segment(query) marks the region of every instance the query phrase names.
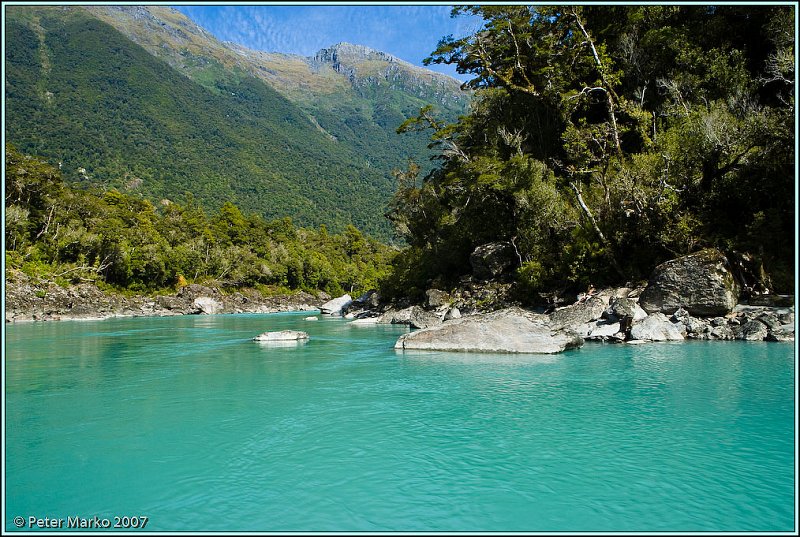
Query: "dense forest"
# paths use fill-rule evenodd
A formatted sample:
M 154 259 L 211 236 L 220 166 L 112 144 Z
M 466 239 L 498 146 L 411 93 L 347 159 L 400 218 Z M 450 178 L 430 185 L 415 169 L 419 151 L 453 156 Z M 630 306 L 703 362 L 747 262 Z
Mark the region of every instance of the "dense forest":
M 182 203 L 172 202 L 156 206 L 140 197 L 97 188 L 82 189 L 71 187 L 62 180 L 60 172 L 42 160 L 21 154 L 12 145 L 6 145 L 6 266 L 10 269 L 19 269 L 32 276 L 65 285 L 89 281 L 109 290 L 144 293 L 170 289 L 194 282 L 218 286 L 224 290 L 245 287 L 255 288 L 266 294 L 289 294 L 295 290 L 360 293 L 377 287 L 379 280 L 385 276 L 394 250 L 366 236 L 350 225 L 340 234 L 329 234 L 324 225 L 315 230 L 295 227 L 289 217 L 267 222 L 256 214 L 245 215 L 229 201 L 216 212 L 208 215 L 189 192 Z
M 184 61 L 200 65 L 190 78 L 80 7 L 10 6 L 4 34 L 6 41 L 6 138 L 26 154 L 40 156 L 59 168 L 68 184 L 100 186 L 146 197 L 153 203 L 178 197 L 188 190 L 206 210 L 216 211 L 227 201 L 269 219 L 291 216 L 297 224 L 316 228 L 323 223 L 336 233 L 352 224 L 369 235 L 388 241 L 393 238 L 391 224 L 385 219 L 386 203 L 394 191 L 391 169 L 404 166 L 410 157 L 426 159 L 430 153 L 425 135 L 405 140 L 393 133 L 398 124 L 427 101 L 385 88 L 375 88 L 371 99 L 332 101 L 314 111 L 314 118 L 262 80 L 235 66 L 225 66 L 213 57 L 193 56 L 184 50 Z M 361 109 L 370 105 L 368 118 Z
M 516 281 L 523 296 L 534 297 L 537 291 L 634 281 L 646 278 L 657 263 L 710 246 L 754 255 L 769 274 L 776 291 L 793 292 L 795 159 L 794 152 L 794 14 L 791 6 L 584 6 L 478 6 L 453 8 L 453 16 L 472 14 L 484 18 L 482 29 L 464 38 L 445 37 L 426 62 L 451 64 L 471 77 L 467 85 L 476 91 L 470 114 L 454 124 L 439 120 L 429 107 L 404 123 L 399 131 L 432 130 L 432 144 L 440 149 L 440 166 L 423 177 L 414 163 L 398 176 L 400 185 L 389 216 L 410 245 L 396 260 L 390 290 L 418 295 L 433 283 L 450 287 L 469 271 L 469 255 L 478 244 L 508 240 L 518 254 Z

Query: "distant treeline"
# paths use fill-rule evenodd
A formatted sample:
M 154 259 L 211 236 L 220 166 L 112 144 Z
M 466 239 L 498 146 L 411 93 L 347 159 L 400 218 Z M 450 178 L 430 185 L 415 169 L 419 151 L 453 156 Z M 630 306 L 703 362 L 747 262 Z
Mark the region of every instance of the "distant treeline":
M 251 287 L 272 293 L 287 293 L 295 290 L 360 293 L 375 287 L 387 272 L 394 250 L 364 235 L 351 225 L 342 234 L 329 234 L 324 225 L 315 230 L 295 227 L 289 217 L 269 222 L 259 216 L 243 214 L 234 204 L 224 203 L 218 212 L 207 215 L 190 193 L 180 202 L 165 202 L 158 207 L 141 198 L 120 193 L 116 190 L 78 189 L 64 183 L 58 170 L 39 159 L 22 154 L 9 144 L 6 148 L 6 267 L 19 269 L 32 276 L 65 284 L 91 281 L 124 291 L 149 292 L 172 288 L 192 282 L 209 283 L 229 288 Z

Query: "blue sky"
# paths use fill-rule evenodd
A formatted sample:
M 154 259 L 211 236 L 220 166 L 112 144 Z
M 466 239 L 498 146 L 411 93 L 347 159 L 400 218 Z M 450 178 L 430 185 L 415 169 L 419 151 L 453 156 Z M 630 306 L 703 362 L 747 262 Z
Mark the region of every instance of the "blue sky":
M 221 40 L 235 42 L 249 48 L 272 52 L 290 53 L 311 56 L 320 49 L 341 42 L 360 44 L 392 54 L 415 65 L 422 65 L 422 60 L 435 49 L 440 38 L 449 34 L 459 37 L 471 33 L 480 27 L 480 19 L 470 17 L 450 18 L 451 6 L 439 5 L 296 5 L 292 6 L 256 5 L 184 6 L 174 6 Z M 432 65 L 428 68 L 465 80 L 452 66 Z

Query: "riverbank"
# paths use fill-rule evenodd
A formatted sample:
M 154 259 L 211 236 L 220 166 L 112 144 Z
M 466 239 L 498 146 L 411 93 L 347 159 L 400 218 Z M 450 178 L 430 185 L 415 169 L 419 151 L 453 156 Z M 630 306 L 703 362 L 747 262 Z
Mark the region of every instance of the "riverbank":
M 107 292 L 92 283 L 84 283 L 63 287 L 52 282 L 37 281 L 18 271 L 9 271 L 7 275 L 5 301 L 5 323 L 20 322 L 69 320 L 98 320 L 115 317 L 166 316 L 198 314 L 253 313 L 267 313 L 314 310 L 331 297 L 322 292 L 317 296 L 304 292 L 287 295 L 265 295 L 254 289 L 244 289 L 228 294 L 218 288 L 192 284 L 182 287 L 171 294 L 125 296 L 119 293 Z

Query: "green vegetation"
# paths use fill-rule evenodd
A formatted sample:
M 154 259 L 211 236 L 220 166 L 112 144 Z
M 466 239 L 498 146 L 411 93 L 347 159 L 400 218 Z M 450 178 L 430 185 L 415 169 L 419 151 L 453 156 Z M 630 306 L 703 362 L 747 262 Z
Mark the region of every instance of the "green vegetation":
M 393 234 L 384 214 L 393 190 L 392 169 L 405 166 L 409 158 L 427 159 L 426 136 L 406 141 L 393 134 L 398 124 L 424 102 L 379 86 L 366 98 L 337 101 L 336 97 L 303 110 L 264 82 L 236 65 L 226 65 L 212 57 L 190 57 L 199 67 L 186 70 L 191 79 L 81 8 L 12 6 L 8 9 L 6 25 L 6 135 L 23 153 L 41 156 L 60 169 L 67 183 L 98 186 L 138 194 L 157 204 L 162 199 L 176 200 L 189 190 L 204 209 L 216 212 L 226 201 L 271 220 L 289 215 L 298 224 L 315 227 L 325 224 L 335 233 L 352 224 L 371 236 L 389 240 Z
M 64 285 L 90 281 L 125 292 L 153 292 L 191 283 L 211 283 L 226 288 L 253 287 L 269 293 L 287 293 L 295 290 L 360 293 L 375 287 L 388 271 L 394 250 L 366 237 L 353 226 L 347 226 L 342 234 L 329 234 L 324 225 L 317 230 L 296 228 L 289 217 L 269 222 L 257 215 L 248 215 L 228 201 L 208 216 L 191 194 L 186 194 L 184 203 L 170 203 L 154 207 L 149 201 L 113 190 L 72 188 L 63 182 L 59 171 L 42 160 L 23 155 L 10 145 L 6 149 L 6 265 L 35 277 L 53 280 Z
M 793 291 L 794 235 L 794 16 L 790 6 L 581 6 L 575 7 L 481 6 L 455 8 L 452 14 L 469 13 L 482 16 L 486 24 L 476 33 L 463 39 L 444 38 L 427 62 L 454 64 L 460 73 L 473 75 L 469 85 L 477 91 L 471 113 L 453 125 L 437 119 L 428 107 L 404 123 L 400 131 L 433 130 L 433 144 L 441 149 L 441 166 L 422 178 L 416 165 L 397 175 L 400 183 L 389 215 L 410 246 L 395 262 L 395 273 L 384 288 L 391 294 L 417 294 L 433 283 L 455 285 L 459 276 L 470 272 L 469 255 L 478 244 L 500 240 L 512 242 L 520 258 L 516 279 L 524 297 L 533 300 L 539 290 L 585 288 L 588 283 L 609 284 L 646 278 L 656 263 L 709 246 L 749 252 L 762 262 L 778 291 Z

